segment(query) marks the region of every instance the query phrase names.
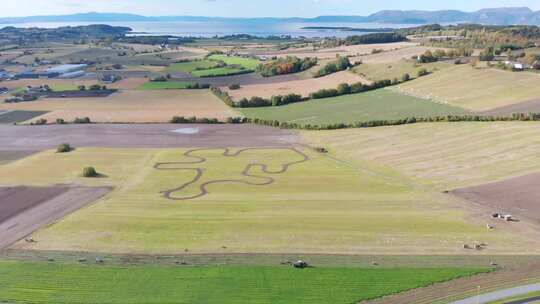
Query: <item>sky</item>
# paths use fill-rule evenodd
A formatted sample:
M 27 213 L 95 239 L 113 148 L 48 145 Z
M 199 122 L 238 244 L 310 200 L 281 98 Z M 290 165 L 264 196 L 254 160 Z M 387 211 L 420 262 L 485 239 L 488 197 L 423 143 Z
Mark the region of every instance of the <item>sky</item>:
M 482 8 L 527 6 L 534 10 L 540 10 L 540 0 L 535 0 L 0 0 L 2 9 L 0 13 L 0 17 L 28 16 L 39 15 L 59 15 L 86 12 L 114 12 L 131 13 L 149 16 L 182 15 L 201 16 L 246 17 L 313 17 L 323 15 L 367 15 L 381 10 L 394 9 L 408 10 L 413 9 L 427 10 L 454 9 L 466 11 L 474 11 Z

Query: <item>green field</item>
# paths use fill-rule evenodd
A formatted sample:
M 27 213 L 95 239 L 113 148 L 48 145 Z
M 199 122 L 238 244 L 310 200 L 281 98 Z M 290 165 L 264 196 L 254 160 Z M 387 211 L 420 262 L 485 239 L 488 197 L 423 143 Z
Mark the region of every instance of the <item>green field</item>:
M 199 70 L 211 69 L 217 66 L 219 64 L 215 61 L 207 60 L 193 60 L 195 61 L 191 61 L 171 64 L 165 71 L 168 72 L 179 72 L 190 73 Z
M 251 70 L 255 70 L 260 63 L 260 61 L 252 58 L 248 58 L 235 56 L 219 55 L 212 55 L 207 58 L 211 60 L 221 61 L 225 62 L 228 65 L 239 65 L 247 69 Z
M 528 72 L 514 72 L 491 68 L 474 68 L 469 65 L 460 65 L 443 70 L 410 82 L 405 83 L 399 86 L 400 90 L 414 96 L 431 99 L 476 111 L 482 111 L 539 98 L 540 94 L 540 77 L 536 74 Z
M 186 82 L 182 82 L 168 81 L 166 82 L 148 82 L 144 84 L 137 89 L 142 90 L 154 90 L 173 89 L 186 89 L 189 85 L 193 85 L 195 83 Z
M 480 239 L 488 244 L 490 253 L 521 252 L 522 239 L 501 231 L 493 235 L 482 225 L 477 225 L 467 220 L 468 212 L 453 207 L 454 202 L 441 192 L 415 187 L 413 180 L 391 169 L 371 162 L 338 160 L 304 149 L 309 159 L 305 161 L 299 150 L 281 149 L 248 150 L 235 157 L 223 155 L 223 149 L 198 150 L 193 156 L 206 158 L 205 163 L 189 164 L 173 163 L 194 160 L 183 155 L 183 149 L 124 149 L 79 148 L 68 154 L 59 154 L 49 151 L 36 154 L 19 161 L 0 166 L 0 185 L 31 185 L 76 184 L 92 186 L 114 186 L 115 190 L 101 201 L 33 234 L 36 243 L 20 242 L 17 246 L 34 250 L 58 250 L 121 253 L 166 254 L 183 253 L 186 249 L 191 253 L 314 253 L 369 254 L 463 254 L 462 243 Z M 278 172 L 287 164 L 293 164 L 283 173 L 266 174 L 258 165 L 247 171 L 256 176 L 248 177 L 241 174 L 250 163 L 264 164 L 273 172 Z M 108 178 L 88 179 L 80 178 L 82 167 L 93 166 Z M 170 194 L 175 201 L 164 196 L 167 191 L 192 181 L 196 175 L 195 168 L 200 168 L 203 174 L 200 180 Z M 208 184 L 206 195 L 199 196 L 201 186 L 211 181 L 239 181 Z M 157 162 L 174 162 L 160 170 L 154 168 Z M 274 181 L 268 184 L 270 176 Z
M 408 74 L 412 78 L 416 78 L 419 70 L 424 69 L 428 70 L 430 72 L 436 72 L 443 69 L 454 66 L 448 63 L 440 62 L 424 64 L 421 64 L 415 61 L 407 60 L 401 60 L 393 63 L 365 63 L 358 66 L 353 69 L 354 73 L 360 74 L 373 81 L 389 79 L 391 80 L 395 78 L 401 80 L 404 74 Z
M 467 112 L 459 108 L 440 104 L 404 95 L 385 89 L 368 92 L 315 100 L 278 107 L 248 108 L 241 109 L 242 113 L 247 117 L 299 123 L 305 125 L 319 125 L 339 123 L 352 123 L 362 121 L 400 119 L 410 117 L 426 117 L 453 114 L 463 114 Z
M 210 266 L 206 267 L 144 266 L 121 267 L 109 266 L 87 266 L 81 265 L 26 262 L 0 262 L 0 301 L 23 303 L 165 303 L 267 304 L 272 303 L 347 304 L 390 294 L 485 271 L 484 269 L 437 268 L 393 269 L 333 268 L 315 268 L 299 270 L 286 267 L 228 267 Z

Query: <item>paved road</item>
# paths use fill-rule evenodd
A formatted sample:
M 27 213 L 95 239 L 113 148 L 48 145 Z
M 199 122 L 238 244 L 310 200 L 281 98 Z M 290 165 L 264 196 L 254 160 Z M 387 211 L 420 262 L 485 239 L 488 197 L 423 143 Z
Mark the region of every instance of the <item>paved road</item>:
M 495 301 L 517 296 L 524 295 L 534 292 L 540 291 L 540 283 L 534 284 L 527 285 L 506 289 L 484 294 L 481 294 L 479 298 L 476 296 L 462 300 L 453 302 L 450 304 L 486 304 Z M 520 303 L 533 303 L 531 302 L 517 302 Z
M 536 296 L 538 297 L 529 298 L 529 299 L 518 300 L 506 303 L 507 304 L 531 304 L 540 303 L 540 296 Z

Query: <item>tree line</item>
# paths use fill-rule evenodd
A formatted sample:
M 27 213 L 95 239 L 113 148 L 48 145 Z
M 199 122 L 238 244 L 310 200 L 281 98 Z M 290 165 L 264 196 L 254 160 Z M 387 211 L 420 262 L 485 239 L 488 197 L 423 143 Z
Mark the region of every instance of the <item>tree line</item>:
M 193 117 L 189 118 L 179 117 L 173 117 L 171 123 L 194 123 L 217 124 L 225 123 L 230 124 L 255 124 L 286 129 L 321 130 L 332 130 L 352 128 L 368 128 L 386 126 L 391 126 L 421 123 L 454 122 L 485 122 L 508 121 L 540 121 L 540 113 L 517 113 L 510 116 L 492 116 L 470 115 L 454 115 L 427 117 L 409 117 L 400 119 L 388 120 L 381 120 L 361 121 L 350 123 L 339 123 L 318 125 L 314 124 L 302 124 L 287 122 L 281 122 L 277 120 L 266 120 L 257 118 L 237 117 L 228 117 L 224 123 L 215 118 L 199 118 Z
M 309 57 L 301 59 L 295 56 L 287 56 L 287 57 L 274 60 L 268 63 L 261 64 L 257 67 L 256 71 L 260 73 L 263 77 L 269 77 L 279 75 L 289 74 L 296 73 L 309 69 L 317 64 L 317 58 L 311 58 Z

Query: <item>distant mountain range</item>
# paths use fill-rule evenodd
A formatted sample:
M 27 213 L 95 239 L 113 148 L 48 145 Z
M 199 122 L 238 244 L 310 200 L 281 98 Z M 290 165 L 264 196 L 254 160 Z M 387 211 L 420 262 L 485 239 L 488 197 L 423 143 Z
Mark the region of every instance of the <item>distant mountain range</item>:
M 321 16 L 313 18 L 236 18 L 214 17 L 182 16 L 163 16 L 151 17 L 132 14 L 114 13 L 87 13 L 68 15 L 61 15 L 0 18 L 0 24 L 19 23 L 56 22 L 154 22 L 181 21 L 215 21 L 268 23 L 283 22 L 330 23 L 377 23 L 410 24 L 451 23 L 476 23 L 492 25 L 540 25 L 540 11 L 534 11 L 526 7 L 511 7 L 509 8 L 496 8 L 484 9 L 474 12 L 466 12 L 455 10 L 429 11 L 413 10 L 409 11 L 391 10 L 386 10 L 367 16 Z

